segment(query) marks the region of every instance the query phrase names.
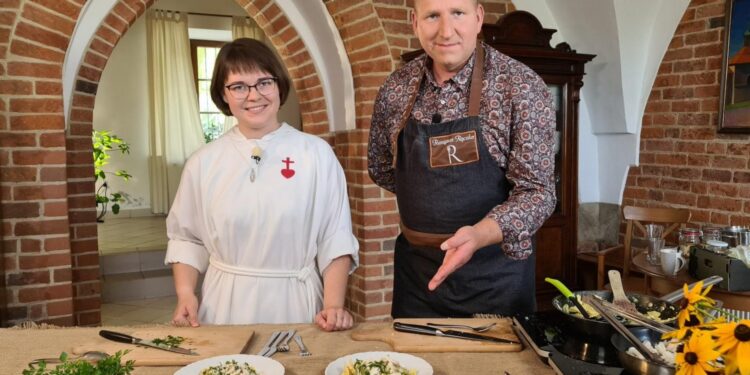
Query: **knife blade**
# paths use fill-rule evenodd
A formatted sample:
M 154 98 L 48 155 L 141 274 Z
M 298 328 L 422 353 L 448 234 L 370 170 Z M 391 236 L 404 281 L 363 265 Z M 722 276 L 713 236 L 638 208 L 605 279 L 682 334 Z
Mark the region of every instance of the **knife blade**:
M 408 324 L 409 323 L 393 322 L 393 328 L 397 331 L 443 337 L 448 337 L 460 339 L 465 339 L 469 340 L 508 344 L 520 344 L 520 342 L 502 338 L 453 330 L 445 330 L 434 327 L 424 325 Z
M 179 347 L 173 347 L 168 345 L 155 343 L 149 340 L 140 339 L 133 336 L 118 332 L 106 330 L 100 330 L 99 335 L 104 338 L 117 342 L 133 344 L 143 346 L 151 347 L 162 350 L 188 355 L 198 355 L 198 353 L 192 350 Z

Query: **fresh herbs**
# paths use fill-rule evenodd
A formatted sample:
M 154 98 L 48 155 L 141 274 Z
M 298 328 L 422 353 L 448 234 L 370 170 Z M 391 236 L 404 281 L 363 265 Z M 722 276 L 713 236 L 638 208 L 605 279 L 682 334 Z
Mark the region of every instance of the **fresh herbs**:
M 416 375 L 416 371 L 405 368 L 396 362 L 388 358 L 384 358 L 380 360 L 364 360 L 358 359 L 352 364 L 350 363 L 343 371 L 342 375 L 403 375 Z
M 158 338 L 151 340 L 154 344 L 167 346 L 171 348 L 179 347 L 181 343 L 185 340 L 185 338 L 180 336 L 176 336 L 168 335 L 167 338 Z
M 93 364 L 84 359 L 78 358 L 71 358 L 64 352 L 59 356 L 61 363 L 55 367 L 53 365 L 48 368 L 46 363 L 42 362 L 36 367 L 30 364 L 28 369 L 23 370 L 22 375 L 129 375 L 134 369 L 134 360 L 129 360 L 121 364 L 122 357 L 130 351 L 120 351 Z
M 255 368 L 246 363 L 240 364 L 236 360 L 231 360 L 220 365 L 207 368 L 201 371 L 199 375 L 256 375 L 258 374 Z

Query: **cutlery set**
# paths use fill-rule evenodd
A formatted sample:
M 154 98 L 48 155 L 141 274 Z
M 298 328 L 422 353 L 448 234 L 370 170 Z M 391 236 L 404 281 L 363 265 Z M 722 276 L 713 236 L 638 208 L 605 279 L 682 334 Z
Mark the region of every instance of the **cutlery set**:
M 286 352 L 290 351 L 289 343 L 293 338 L 300 349 L 300 356 L 310 356 L 311 354 L 304 345 L 301 336 L 297 335 L 294 329 L 283 331 L 274 331 L 271 336 L 262 349 L 256 354 L 265 357 L 270 357 L 279 352 Z
M 439 328 L 440 325 L 433 323 L 429 323 L 426 325 L 411 324 L 399 322 L 394 322 L 393 327 L 396 331 L 443 337 L 448 337 L 469 340 L 506 344 L 520 344 L 519 342 L 502 338 L 454 330 L 442 329 L 446 327 Z M 484 328 L 486 330 L 492 327 L 471 327 L 461 325 L 460 328 L 467 328 L 475 331 L 479 331 Z M 457 325 L 447 325 L 450 327 L 457 327 Z

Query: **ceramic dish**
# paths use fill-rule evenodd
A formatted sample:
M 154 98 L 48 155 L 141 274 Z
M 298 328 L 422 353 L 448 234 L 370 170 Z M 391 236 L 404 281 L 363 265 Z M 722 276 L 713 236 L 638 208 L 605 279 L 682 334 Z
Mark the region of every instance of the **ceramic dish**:
M 357 359 L 364 360 L 380 360 L 386 358 L 398 363 L 403 367 L 411 370 L 415 370 L 417 375 L 432 375 L 433 371 L 432 366 L 423 359 L 409 354 L 394 352 L 362 352 L 341 357 L 331 362 L 327 367 L 325 371 L 325 375 L 341 375 L 347 364 L 354 363 Z
M 235 355 L 225 355 L 208 358 L 193 363 L 184 367 L 175 373 L 175 375 L 198 375 L 203 370 L 213 366 L 217 366 L 233 360 L 240 364 L 246 363 L 255 368 L 258 373 L 264 375 L 283 375 L 285 371 L 283 365 L 273 359 L 261 356 L 253 355 L 233 354 Z

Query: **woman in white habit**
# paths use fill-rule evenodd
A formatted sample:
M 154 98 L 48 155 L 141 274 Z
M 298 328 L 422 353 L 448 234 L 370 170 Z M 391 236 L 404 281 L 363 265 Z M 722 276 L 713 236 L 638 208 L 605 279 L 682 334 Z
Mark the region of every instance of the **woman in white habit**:
M 318 137 L 301 132 L 277 119 L 279 108 L 286 100 L 290 87 L 290 80 L 280 62 L 267 46 L 253 39 L 241 38 L 225 45 L 218 54 L 211 85 L 212 100 L 221 111 L 236 118 L 239 123 L 220 138 L 202 147 L 186 163 L 177 194 L 167 219 L 168 245 L 165 263 L 172 265 L 178 301 L 172 321 L 175 325 L 281 323 L 315 322 L 321 329 L 328 331 L 349 329 L 353 324 L 353 317 L 344 307 L 347 279 L 358 263 L 358 242 L 352 233 L 350 213 L 344 173 L 329 144 Z M 205 273 L 199 300 L 195 292 L 200 273 Z

